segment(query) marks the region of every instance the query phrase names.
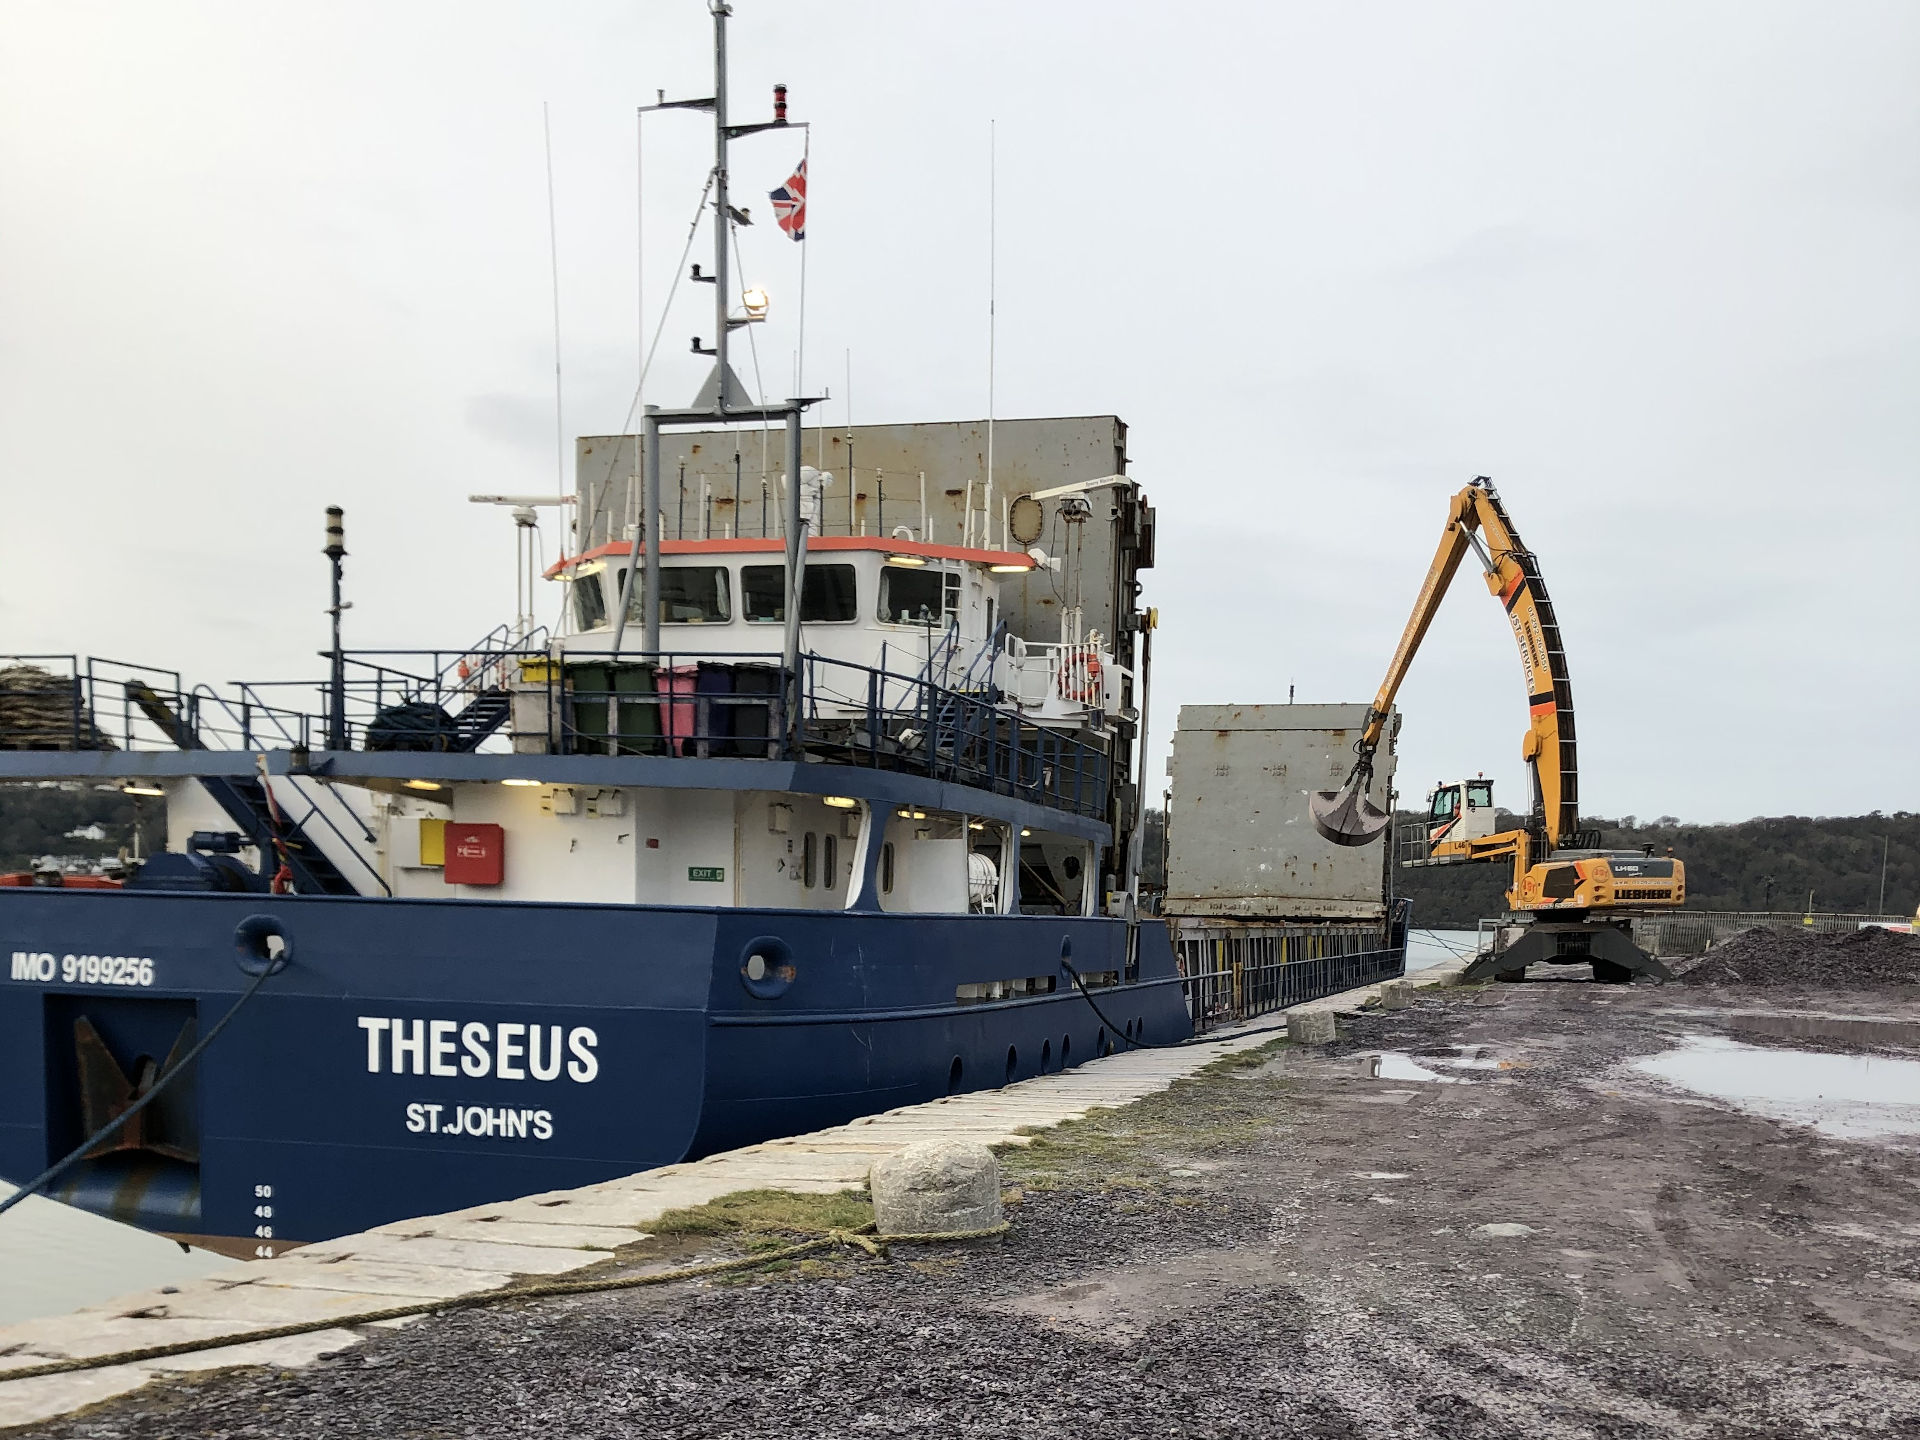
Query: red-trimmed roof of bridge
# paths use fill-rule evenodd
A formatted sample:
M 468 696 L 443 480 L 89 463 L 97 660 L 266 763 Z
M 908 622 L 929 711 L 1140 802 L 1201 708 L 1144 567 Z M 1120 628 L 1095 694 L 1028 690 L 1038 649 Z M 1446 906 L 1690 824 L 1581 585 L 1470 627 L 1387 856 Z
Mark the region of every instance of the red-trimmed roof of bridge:
M 807 552 L 871 552 L 958 561 L 986 566 L 1016 565 L 1026 569 L 1038 568 L 1030 555 L 1020 551 L 993 550 L 878 537 L 808 537 Z M 662 555 L 735 555 L 784 554 L 786 542 L 779 538 L 735 538 L 700 540 L 662 540 Z M 613 556 L 626 557 L 634 550 L 634 541 L 615 541 L 557 561 L 544 572 L 551 579 L 580 564 Z

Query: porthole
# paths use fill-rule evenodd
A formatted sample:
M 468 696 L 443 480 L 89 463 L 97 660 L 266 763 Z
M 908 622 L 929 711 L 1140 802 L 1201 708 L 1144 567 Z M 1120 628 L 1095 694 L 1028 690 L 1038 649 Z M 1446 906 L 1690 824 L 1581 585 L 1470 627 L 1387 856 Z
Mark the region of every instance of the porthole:
M 1063 1035 L 1060 1053 L 1060 1063 L 1063 1071 L 1070 1065 L 1071 1047 L 1071 1040 L 1070 1035 Z
M 949 1068 L 947 1093 L 951 1095 L 959 1092 L 963 1074 L 963 1064 L 960 1056 L 954 1055 Z
M 815 832 L 807 832 L 803 837 L 802 858 L 802 881 L 805 888 L 810 889 L 815 888 L 817 879 L 818 837 Z
M 822 852 L 822 875 L 824 887 L 829 890 L 835 888 L 837 881 L 837 839 L 832 833 L 828 833 L 823 837 Z
M 1007 1049 L 1005 1075 L 1005 1084 L 1014 1084 L 1017 1072 L 1018 1064 L 1017 1047 L 1010 1045 Z
M 1043 1041 L 1040 1063 L 1040 1073 L 1044 1074 L 1048 1072 L 1050 1068 L 1052 1048 L 1050 1039 Z
M 1110 1054 L 1112 1049 L 1111 1040 L 1105 1027 L 1101 1026 L 1097 1031 L 1094 1049 L 1096 1057 L 1104 1057 Z
M 883 894 L 892 894 L 895 884 L 895 846 L 890 841 L 883 844 L 881 853 L 880 878 L 880 887 Z
M 1076 881 L 1080 876 L 1082 867 L 1080 858 L 1076 855 L 1069 854 L 1062 859 L 1062 870 L 1067 879 Z

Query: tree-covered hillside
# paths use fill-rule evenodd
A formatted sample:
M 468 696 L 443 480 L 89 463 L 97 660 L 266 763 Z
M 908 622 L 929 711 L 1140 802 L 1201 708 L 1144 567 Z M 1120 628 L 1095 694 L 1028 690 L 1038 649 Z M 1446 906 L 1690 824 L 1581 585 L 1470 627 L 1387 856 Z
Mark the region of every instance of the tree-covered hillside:
M 111 857 L 123 847 L 132 849 L 136 799 L 113 787 L 98 788 L 87 783 L 37 784 L 0 782 L 0 871 L 20 871 L 42 855 Z M 140 805 L 143 854 L 164 846 L 161 801 L 150 799 Z M 69 832 L 97 823 L 106 837 L 96 841 L 67 837 Z

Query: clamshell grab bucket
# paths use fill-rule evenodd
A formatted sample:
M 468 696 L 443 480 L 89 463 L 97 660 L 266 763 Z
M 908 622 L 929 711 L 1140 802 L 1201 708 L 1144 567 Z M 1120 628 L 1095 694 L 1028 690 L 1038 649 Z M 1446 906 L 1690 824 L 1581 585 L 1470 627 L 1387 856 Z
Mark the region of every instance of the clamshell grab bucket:
M 1366 798 L 1363 779 L 1356 777 L 1341 789 L 1315 792 L 1310 799 L 1309 811 L 1316 830 L 1334 844 L 1350 847 L 1364 846 L 1384 832 L 1391 822 L 1391 814 L 1378 808 Z

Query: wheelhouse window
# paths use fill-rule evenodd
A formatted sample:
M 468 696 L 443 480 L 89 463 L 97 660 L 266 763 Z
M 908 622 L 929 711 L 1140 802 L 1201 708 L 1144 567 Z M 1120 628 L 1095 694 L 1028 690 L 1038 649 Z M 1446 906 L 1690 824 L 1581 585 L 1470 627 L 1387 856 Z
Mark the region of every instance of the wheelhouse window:
M 851 564 L 806 565 L 803 576 L 802 623 L 847 623 L 858 619 L 855 569 Z M 741 593 L 744 618 L 750 623 L 784 623 L 787 577 L 785 565 L 748 565 L 741 569 Z
M 729 572 L 725 566 L 663 566 L 660 571 L 660 619 L 662 623 L 727 623 L 731 618 Z M 629 597 L 628 612 L 630 621 L 643 621 L 644 575 L 635 574 L 635 594 Z
M 570 585 L 571 597 L 577 629 L 583 632 L 602 628 L 607 622 L 607 607 L 602 585 L 604 571 L 597 567 L 575 574 Z
M 945 610 L 946 587 L 944 571 L 932 568 L 911 568 L 888 565 L 882 569 L 877 618 L 884 623 L 932 626 L 942 623 Z

